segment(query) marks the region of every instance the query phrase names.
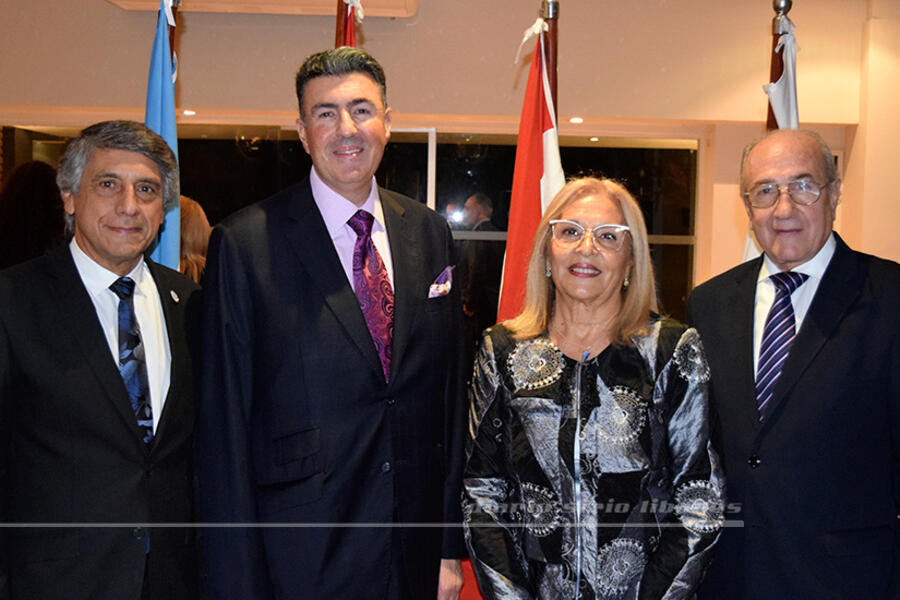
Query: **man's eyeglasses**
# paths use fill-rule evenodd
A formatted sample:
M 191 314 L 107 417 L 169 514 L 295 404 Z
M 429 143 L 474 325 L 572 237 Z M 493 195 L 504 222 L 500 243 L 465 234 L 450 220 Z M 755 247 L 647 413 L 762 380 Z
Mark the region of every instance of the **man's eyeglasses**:
M 818 199 L 823 189 L 833 182 L 829 182 L 821 186 L 815 182 L 807 179 L 801 179 L 782 184 L 771 182 L 757 184 L 743 194 L 751 206 L 755 208 L 769 208 L 776 203 L 782 192 L 787 191 L 791 199 L 795 204 L 808 206 L 814 204 Z
M 619 251 L 623 245 L 626 235 L 630 230 L 629 226 L 617 224 L 601 224 L 591 228 L 590 233 L 593 247 L 597 250 Z M 578 222 L 560 219 L 549 220 L 552 237 L 556 242 L 565 247 L 576 246 L 580 244 L 587 230 Z

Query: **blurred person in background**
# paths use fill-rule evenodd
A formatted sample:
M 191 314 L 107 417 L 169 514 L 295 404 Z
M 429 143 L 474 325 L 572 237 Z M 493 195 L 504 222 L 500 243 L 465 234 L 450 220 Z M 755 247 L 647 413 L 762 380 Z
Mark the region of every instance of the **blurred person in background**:
M 503 267 L 505 244 L 501 241 L 474 239 L 466 239 L 460 243 L 460 262 L 458 270 L 461 282 L 461 296 L 464 316 L 463 320 L 466 349 L 468 358 L 466 373 L 470 372 L 478 340 L 485 329 L 496 323 L 500 289 L 501 273 Z M 464 227 L 474 232 L 497 232 L 501 230 L 490 220 L 493 214 L 493 201 L 485 193 L 477 192 L 467 199 L 462 212 Z
M 0 194 L 0 270 L 41 255 L 47 250 L 65 241 L 65 226 L 63 204 L 56 182 L 56 170 L 49 164 L 39 161 L 30 161 L 20 165 L 12 171 Z
M 211 228 L 204 210 L 195 200 L 183 195 L 180 198 L 180 272 L 199 284 L 206 263 L 206 258 Z

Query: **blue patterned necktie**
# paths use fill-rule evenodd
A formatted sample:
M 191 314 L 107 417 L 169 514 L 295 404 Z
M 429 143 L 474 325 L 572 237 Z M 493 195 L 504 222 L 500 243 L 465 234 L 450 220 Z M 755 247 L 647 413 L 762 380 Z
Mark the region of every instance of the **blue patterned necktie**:
M 394 298 L 393 290 L 384 264 L 371 238 L 371 231 L 374 220 L 373 215 L 360 209 L 349 219 L 348 224 L 357 235 L 352 262 L 354 288 L 369 331 L 377 350 L 382 367 L 385 381 L 389 380 L 392 345 Z
M 776 293 L 774 302 L 768 314 L 764 328 L 758 361 L 756 384 L 756 396 L 760 419 L 765 408 L 773 396 L 775 385 L 781 373 L 781 368 L 788 354 L 796 333 L 794 312 L 790 296 L 809 276 L 805 274 L 787 271 L 773 274 L 770 278 L 775 286 Z
M 125 384 L 138 425 L 144 433 L 143 441 L 148 444 L 153 441 L 153 420 L 143 342 L 140 335 L 140 329 L 135 314 L 133 303 L 133 295 L 135 283 L 131 278 L 121 277 L 111 284 L 110 289 L 119 297 L 118 310 L 119 370 Z

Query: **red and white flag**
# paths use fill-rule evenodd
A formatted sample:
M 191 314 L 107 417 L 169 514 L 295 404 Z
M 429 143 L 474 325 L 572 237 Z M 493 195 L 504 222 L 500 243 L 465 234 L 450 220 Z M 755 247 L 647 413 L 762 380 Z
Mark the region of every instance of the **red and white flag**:
M 363 7 L 360 0 L 343 0 L 344 7 L 339 1 L 338 8 L 338 20 L 337 33 L 335 47 L 347 46 L 356 47 L 356 24 L 362 22 L 364 15 Z
M 799 127 L 797 92 L 796 87 L 796 43 L 793 24 L 787 16 L 783 15 L 780 25 L 783 31 L 780 35 L 773 51 L 776 55 L 780 53 L 782 64 L 782 75 L 776 80 L 762 87 L 768 96 L 779 129 L 795 129 Z
M 519 128 L 510 205 L 508 233 L 498 313 L 498 322 L 517 316 L 521 311 L 524 299 L 527 267 L 534 236 L 543 212 L 554 196 L 565 183 L 559 152 L 558 131 L 546 66 L 545 34 L 546 25 L 540 18 L 525 36 L 537 35 L 538 39 L 527 84 Z

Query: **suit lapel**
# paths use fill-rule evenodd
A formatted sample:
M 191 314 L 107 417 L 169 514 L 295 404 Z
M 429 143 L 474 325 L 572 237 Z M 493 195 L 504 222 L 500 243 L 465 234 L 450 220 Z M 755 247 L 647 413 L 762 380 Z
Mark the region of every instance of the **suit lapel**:
M 410 333 L 416 317 L 416 283 L 423 280 L 417 273 L 423 268 L 419 249 L 412 236 L 412 227 L 407 221 L 404 209 L 389 193 L 379 188 L 391 252 L 394 278 L 394 326 L 392 342 L 391 380 L 394 379 L 410 339 Z
M 355 294 L 348 281 L 322 217 L 314 201 L 308 179 L 295 192 L 288 210 L 289 218 L 285 224 L 284 233 L 290 246 L 299 258 L 310 278 L 319 290 L 332 313 L 372 369 L 383 379 L 383 372 L 379 358 Z
M 182 393 L 178 393 L 181 385 L 181 371 L 188 362 L 188 352 L 186 336 L 179 333 L 173 335 L 174 331 L 184 330 L 184 306 L 180 303 L 187 300 L 179 297 L 173 290 L 168 279 L 158 265 L 148 258 L 144 258 L 154 280 L 159 296 L 165 322 L 170 350 L 170 371 L 169 386 L 159 419 L 153 441 L 152 448 L 156 448 L 158 440 L 163 439 L 167 428 L 167 422 L 171 420 L 170 415 L 177 412 L 178 407 L 174 404 L 185 401 Z
M 734 370 L 731 376 L 733 380 L 730 390 L 725 392 L 735 399 L 729 403 L 736 412 L 740 421 L 751 431 L 759 430 L 760 424 L 755 397 L 755 376 L 753 364 L 753 341 L 755 297 L 757 278 L 762 261 L 761 257 L 746 266 L 735 279 L 731 297 L 722 299 L 725 304 L 737 307 L 735 320 L 724 325 L 725 330 L 730 329 L 730 335 L 725 338 L 728 342 L 716 351 L 723 350 L 729 354 L 728 364 L 732 364 Z
M 89 364 L 106 396 L 138 441 L 144 436 L 137 424 L 123 381 L 111 354 L 93 303 L 82 281 L 72 258 L 68 245 L 64 245 L 55 252 L 53 266 L 56 277 L 56 291 L 59 299 L 57 303 L 63 315 L 61 322 L 66 324 L 65 329 L 74 340 L 73 347 L 80 348 L 85 361 Z
M 824 274 L 805 318 L 796 336 L 775 388 L 773 398 L 767 411 L 767 417 L 776 415 L 791 390 L 809 366 L 822 347 L 832 334 L 846 311 L 858 297 L 865 274 L 854 254 L 839 236 L 835 235 L 837 244 L 831 261 Z

